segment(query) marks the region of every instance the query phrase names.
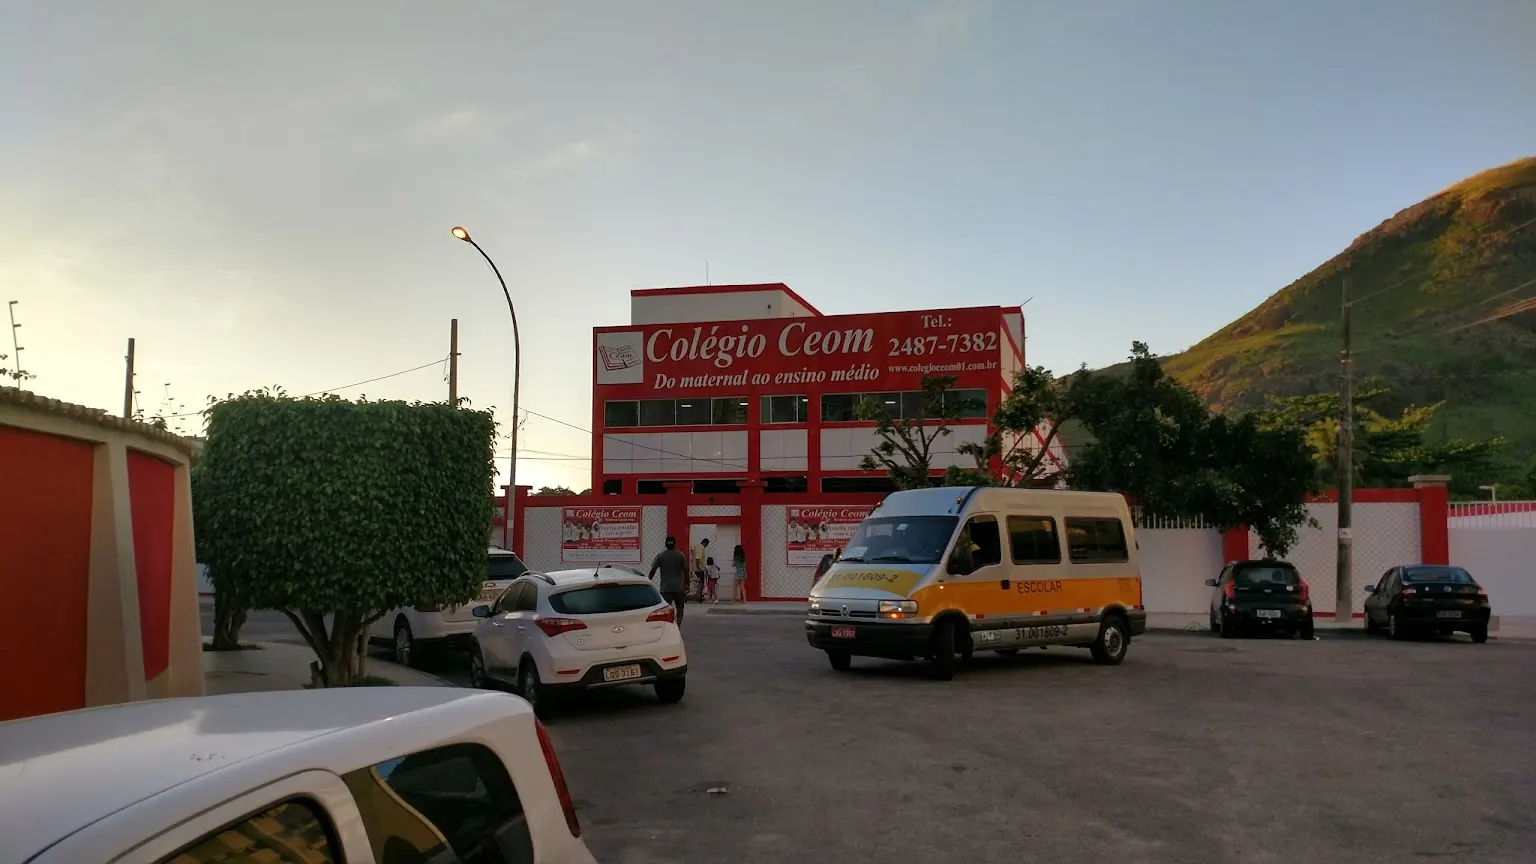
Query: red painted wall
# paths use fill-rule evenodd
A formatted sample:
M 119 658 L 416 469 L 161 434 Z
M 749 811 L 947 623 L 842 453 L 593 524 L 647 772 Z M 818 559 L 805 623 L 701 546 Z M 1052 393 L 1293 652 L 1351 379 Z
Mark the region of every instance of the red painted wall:
M 175 466 L 151 455 L 129 450 L 127 455 L 144 671 L 146 681 L 152 680 L 165 671 L 169 662 L 169 641 L 174 525 Z
M 84 706 L 94 447 L 88 443 L 0 426 L 0 477 L 5 478 L 0 503 L 0 645 L 0 720 L 76 709 Z

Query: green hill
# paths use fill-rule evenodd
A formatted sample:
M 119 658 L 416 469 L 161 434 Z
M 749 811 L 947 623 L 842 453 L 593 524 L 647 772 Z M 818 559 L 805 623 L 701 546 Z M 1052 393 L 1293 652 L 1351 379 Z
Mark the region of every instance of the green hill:
M 1341 342 L 1340 285 L 1347 276 L 1355 299 L 1353 321 L 1357 375 L 1391 387 L 1399 405 L 1445 402 L 1430 434 L 1479 440 L 1502 434 L 1512 439 L 1511 458 L 1523 461 L 1536 452 L 1536 265 L 1536 223 L 1536 188 L 1536 157 L 1480 173 L 1402 211 L 1355 240 L 1347 249 L 1275 294 L 1247 314 L 1186 351 L 1165 359 L 1165 369 L 1221 409 L 1261 406 L 1267 393 L 1287 397 L 1337 388 Z

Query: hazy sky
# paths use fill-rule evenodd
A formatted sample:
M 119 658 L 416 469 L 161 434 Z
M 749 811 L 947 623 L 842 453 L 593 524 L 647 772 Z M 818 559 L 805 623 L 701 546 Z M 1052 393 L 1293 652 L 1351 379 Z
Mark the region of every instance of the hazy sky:
M 137 338 L 140 402 L 154 414 L 166 391 L 189 412 L 214 395 L 277 383 L 297 395 L 392 373 L 446 356 L 449 318 L 461 319 L 462 391 L 478 407 L 509 408 L 512 348 L 505 304 L 488 269 L 447 230 L 462 222 L 499 262 L 518 301 L 525 347 L 522 407 L 585 427 L 590 424 L 590 327 L 627 322 L 629 289 L 702 283 L 707 260 L 714 283 L 784 281 L 827 313 L 1029 302 L 1029 361 L 1061 370 L 1118 361 L 1137 338 L 1168 354 L 1194 344 L 1398 210 L 1471 173 L 1536 151 L 1536 2 L 1521 0 L 946 2 L 871 0 L 780 2 L 103 2 L 10 0 L 0 9 L 0 300 L 17 300 L 29 387 L 52 397 L 119 410 L 125 339 Z M 586 435 L 534 416 L 523 429 L 522 482 L 588 486 L 588 453 Z M 341 393 L 429 401 L 447 395 L 441 365 Z

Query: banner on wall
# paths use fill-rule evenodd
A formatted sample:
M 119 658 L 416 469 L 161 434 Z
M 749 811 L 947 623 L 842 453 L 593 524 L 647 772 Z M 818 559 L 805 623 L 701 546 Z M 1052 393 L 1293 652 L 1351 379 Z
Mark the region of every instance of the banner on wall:
M 637 507 L 562 507 L 562 546 L 561 559 L 563 563 L 622 563 L 641 564 L 641 509 Z
M 800 507 L 791 506 L 786 508 L 786 562 L 788 566 L 816 567 L 826 554 L 842 549 L 853 536 L 858 526 L 873 510 L 873 506 L 841 507 L 837 506 Z

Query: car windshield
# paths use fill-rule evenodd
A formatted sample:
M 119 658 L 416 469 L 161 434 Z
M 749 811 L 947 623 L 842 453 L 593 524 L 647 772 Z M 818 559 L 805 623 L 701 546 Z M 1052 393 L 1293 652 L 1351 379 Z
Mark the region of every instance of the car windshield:
M 1299 575 L 1295 569 L 1287 566 L 1248 566 L 1237 569 L 1234 575 L 1234 580 L 1240 587 L 1260 587 L 1293 586 L 1299 583 Z
M 1471 585 L 1476 583 L 1467 571 L 1458 567 L 1418 567 L 1403 569 L 1403 582 L 1410 583 L 1455 584 Z
M 880 561 L 899 563 L 933 563 L 939 561 L 958 521 L 956 516 L 904 516 L 900 517 L 871 517 L 864 520 L 844 549 L 842 560 L 875 562 Z
M 497 581 L 513 579 L 527 572 L 528 568 L 524 564 L 517 556 L 508 554 L 489 556 L 489 570 L 488 579 Z
M 657 590 L 648 583 L 628 583 L 599 585 L 557 593 L 550 596 L 549 601 L 551 607 L 555 612 L 565 615 L 590 615 L 638 610 L 660 605 L 663 601 Z

